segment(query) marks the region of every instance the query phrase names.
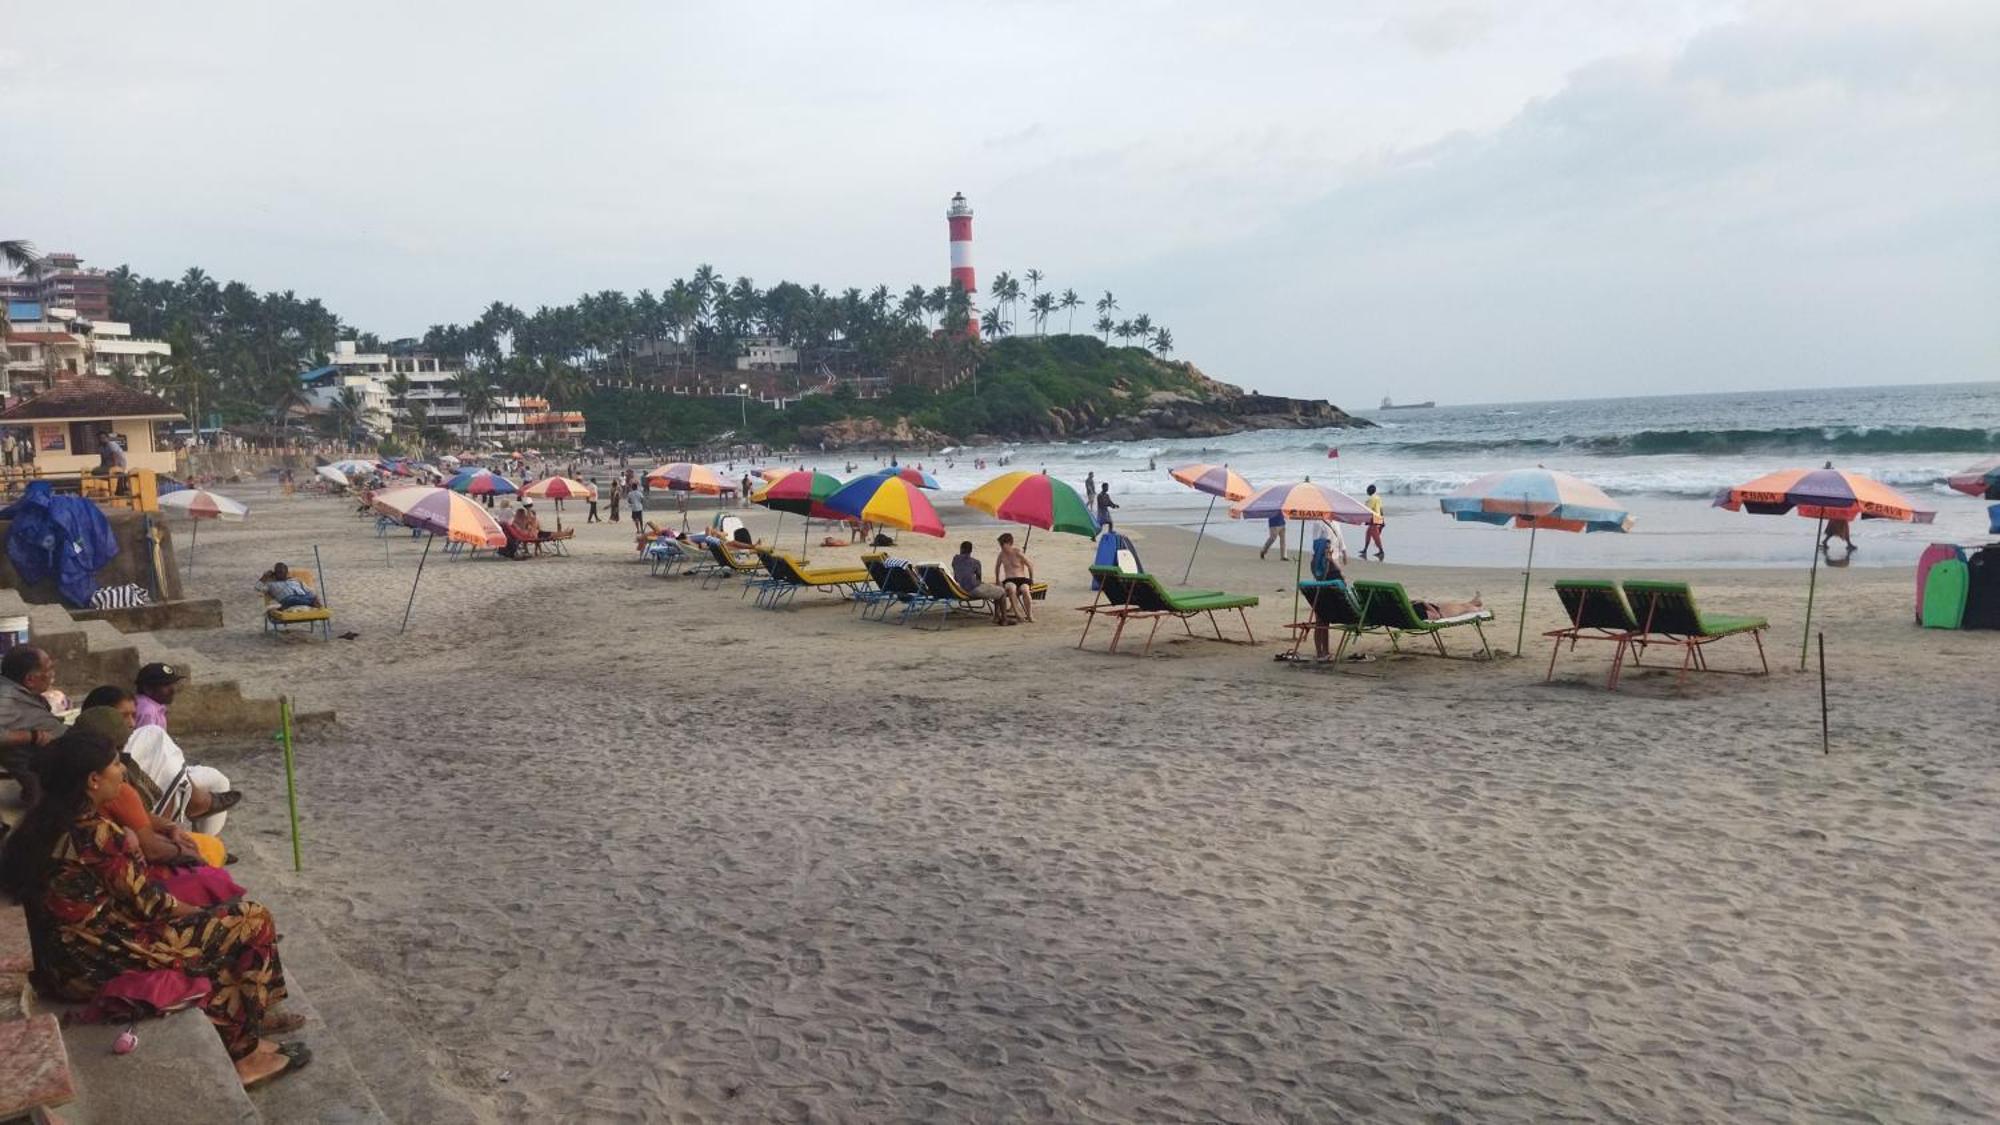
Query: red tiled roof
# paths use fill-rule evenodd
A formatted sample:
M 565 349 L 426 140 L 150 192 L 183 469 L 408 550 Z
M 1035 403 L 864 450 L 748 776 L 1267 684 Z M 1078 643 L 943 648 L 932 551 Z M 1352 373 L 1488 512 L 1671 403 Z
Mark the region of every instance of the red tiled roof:
M 183 414 L 166 401 L 106 378 L 87 376 L 58 384 L 53 389 L 17 403 L 0 413 L 0 422 L 133 417 L 155 417 L 180 418 Z

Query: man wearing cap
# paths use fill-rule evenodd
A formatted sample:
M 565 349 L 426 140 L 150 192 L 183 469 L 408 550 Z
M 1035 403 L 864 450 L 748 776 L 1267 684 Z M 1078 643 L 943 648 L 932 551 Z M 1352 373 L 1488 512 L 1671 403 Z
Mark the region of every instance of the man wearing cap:
M 35 751 L 61 735 L 65 728 L 61 719 L 52 713 L 44 694 L 53 686 L 54 662 L 46 652 L 32 646 L 19 646 L 0 657 L 0 766 L 19 783 L 24 804 L 32 805 L 40 798 L 40 781 L 32 766 Z
M 193 787 L 186 803 L 186 813 L 196 832 L 220 836 L 227 811 L 240 801 L 241 793 L 232 791 L 230 779 L 217 768 L 185 762 L 185 755 L 170 738 L 136 739 L 130 750 L 163 791 L 172 791 L 183 779 Z M 168 728 L 168 710 L 177 693 L 178 685 L 186 679 L 185 672 L 177 665 L 156 662 L 143 666 L 136 677 L 135 728 L 158 727 L 163 732 Z M 138 746 L 142 742 L 147 748 L 143 753 Z

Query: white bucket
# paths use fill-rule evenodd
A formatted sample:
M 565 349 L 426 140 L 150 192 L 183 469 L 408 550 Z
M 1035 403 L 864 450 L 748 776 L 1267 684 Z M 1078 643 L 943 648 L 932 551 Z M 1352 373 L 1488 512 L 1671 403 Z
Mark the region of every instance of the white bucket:
M 30 622 L 28 616 L 0 616 L 0 653 L 11 649 L 28 644 L 30 639 Z

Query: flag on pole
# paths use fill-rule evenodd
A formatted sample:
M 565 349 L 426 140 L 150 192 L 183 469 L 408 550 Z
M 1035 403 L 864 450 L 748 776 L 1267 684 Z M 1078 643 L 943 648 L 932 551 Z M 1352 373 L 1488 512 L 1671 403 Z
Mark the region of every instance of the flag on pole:
M 1339 454 L 1337 447 L 1333 447 L 1328 449 L 1327 457 L 1330 459 L 1334 459 L 1338 458 Z

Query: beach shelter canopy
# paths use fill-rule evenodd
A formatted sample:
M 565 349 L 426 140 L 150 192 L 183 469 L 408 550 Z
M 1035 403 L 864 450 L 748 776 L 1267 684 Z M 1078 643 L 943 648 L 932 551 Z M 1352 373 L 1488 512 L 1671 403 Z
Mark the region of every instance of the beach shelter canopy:
M 1248 499 L 1254 491 L 1246 480 L 1227 466 L 1198 463 L 1170 469 L 1170 476 L 1180 483 L 1211 496 L 1210 501 L 1184 571 L 1183 586 L 1189 580 L 1193 563 L 1202 541 L 1217 498 L 1234 502 Z
M 918 488 L 933 490 L 939 489 L 940 485 L 935 477 L 921 470 L 907 466 L 896 466 L 892 465 L 878 470 L 868 475 L 872 477 L 896 477 Z
M 1013 471 L 994 478 L 967 494 L 964 501 L 967 506 L 1005 521 L 1025 524 L 1032 528 L 1069 533 L 1094 538 L 1099 529 L 1086 501 L 1069 485 L 1042 472 Z
M 379 470 L 375 462 L 349 459 L 332 462 L 330 467 L 349 478 L 362 477 L 376 474 Z
M 752 502 L 776 511 L 791 513 L 819 519 L 843 521 L 852 518 L 851 514 L 829 507 L 826 501 L 842 488 L 842 482 L 829 474 L 815 471 L 791 471 L 771 481 L 751 495 Z
M 332 483 L 345 486 L 351 483 L 347 475 L 331 465 L 324 465 L 316 467 L 315 471 L 318 476 Z
M 247 515 L 248 507 L 232 499 L 203 489 L 184 488 L 159 497 L 158 502 L 160 510 L 199 520 L 214 519 L 228 521 L 242 521 Z
M 1244 478 L 1224 465 L 1197 463 L 1170 469 L 1170 476 L 1177 481 L 1198 491 L 1233 502 L 1247 500 L 1255 491 Z
M 506 546 L 506 537 L 499 525 L 486 510 L 463 495 L 441 487 L 410 485 L 386 490 L 376 495 L 373 505 L 376 511 L 409 526 L 452 541 L 480 547 L 495 548 Z
M 2000 500 L 2000 457 L 1985 460 L 1947 478 L 1947 484 L 1954 490 L 1975 497 L 1990 500 Z
M 1541 528 L 1571 532 L 1627 532 L 1633 521 L 1628 511 L 1613 502 L 1600 488 L 1570 474 L 1539 467 L 1501 471 L 1481 476 L 1440 500 L 1441 511 L 1457 520 L 1530 529 L 1515 652 L 1520 655 L 1524 641 L 1527 603 L 1532 574 L 1536 534 Z
M 1829 464 L 1821 469 L 1786 469 L 1719 492 L 1713 506 L 1756 514 L 1784 514 L 1791 512 L 1818 521 L 1821 529 L 1825 520 L 1890 519 L 1929 524 L 1936 512 L 1918 508 L 1913 500 L 1886 485 L 1862 475 L 1834 469 Z M 1816 529 L 1800 658 L 1800 670 L 1805 669 L 1811 638 L 1811 621 L 1816 589 L 1817 566 L 1823 549 L 1820 531 Z
M 508 478 L 485 469 L 468 469 L 455 474 L 443 486 L 451 491 L 470 495 L 504 495 L 518 492 L 518 487 Z
M 867 521 L 931 536 L 944 537 L 945 529 L 933 506 L 916 485 L 901 476 L 871 474 L 852 481 L 831 495 L 826 502 L 827 507 Z
M 661 465 L 649 471 L 645 479 L 649 488 L 709 495 L 717 495 L 735 491 L 735 486 L 727 482 L 714 470 L 704 465 L 682 462 Z
M 565 477 L 557 476 L 540 479 L 522 488 L 522 496 L 554 500 L 571 499 L 589 500 L 597 498 L 597 489 L 588 483 Z
M 1280 514 L 1294 520 L 1321 520 L 1354 524 L 1367 524 L 1372 518 L 1372 513 L 1365 504 L 1338 490 L 1314 483 L 1309 478 L 1300 482 L 1267 486 L 1230 508 L 1231 518 L 1267 518 Z

